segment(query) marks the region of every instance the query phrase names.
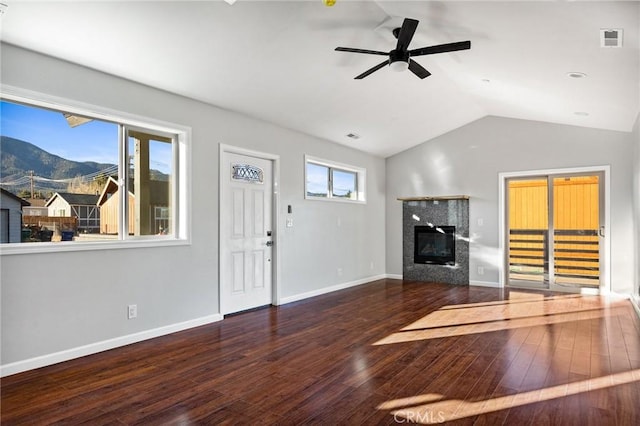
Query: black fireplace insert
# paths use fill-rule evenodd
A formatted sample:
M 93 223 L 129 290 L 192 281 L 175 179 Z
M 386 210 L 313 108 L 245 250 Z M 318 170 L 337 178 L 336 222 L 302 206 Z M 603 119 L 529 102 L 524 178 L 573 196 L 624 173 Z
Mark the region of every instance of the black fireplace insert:
M 455 265 L 455 226 L 415 226 L 415 233 L 414 256 L 414 263 L 421 264 Z

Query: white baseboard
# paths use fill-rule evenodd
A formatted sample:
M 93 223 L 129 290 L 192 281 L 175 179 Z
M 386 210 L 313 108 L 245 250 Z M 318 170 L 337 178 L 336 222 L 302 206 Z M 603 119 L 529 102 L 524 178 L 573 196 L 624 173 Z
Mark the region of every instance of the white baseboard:
M 637 314 L 640 319 L 640 297 L 636 296 L 632 296 L 629 298 L 633 307 L 634 307 Z
M 195 319 L 144 331 L 86 345 L 54 353 L 36 357 L 0 366 L 0 377 L 3 377 L 38 368 L 81 357 L 138 342 L 184 330 L 223 320 L 221 313 Z
M 471 286 L 489 287 L 494 288 L 502 288 L 502 287 L 499 283 L 495 282 L 477 281 L 470 281 L 469 284 Z
M 381 279 L 388 278 L 388 276 L 384 274 L 381 275 L 373 276 L 328 287 L 282 298 L 278 300 L 278 305 L 281 305 L 321 295 L 348 288 L 357 286 Z
M 403 275 L 401 274 L 385 274 L 385 278 L 390 279 L 396 279 L 403 280 Z

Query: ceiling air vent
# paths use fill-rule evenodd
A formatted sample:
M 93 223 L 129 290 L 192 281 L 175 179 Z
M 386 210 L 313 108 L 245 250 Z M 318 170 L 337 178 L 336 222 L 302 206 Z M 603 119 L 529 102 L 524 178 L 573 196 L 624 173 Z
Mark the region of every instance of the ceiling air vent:
M 355 133 L 349 133 L 345 136 L 351 139 L 356 140 L 360 138 L 361 136 Z
M 623 29 L 600 29 L 600 35 L 601 47 L 609 48 L 610 47 L 615 48 L 622 47 Z

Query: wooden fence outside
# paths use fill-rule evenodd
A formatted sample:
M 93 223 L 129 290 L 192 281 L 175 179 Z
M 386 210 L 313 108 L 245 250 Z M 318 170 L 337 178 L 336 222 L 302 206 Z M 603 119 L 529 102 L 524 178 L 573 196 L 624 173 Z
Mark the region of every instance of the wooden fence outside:
M 61 230 L 71 230 L 76 231 L 78 222 L 76 217 L 67 217 L 45 216 L 37 216 L 23 215 L 23 225 L 25 228 L 40 227 L 55 228 Z

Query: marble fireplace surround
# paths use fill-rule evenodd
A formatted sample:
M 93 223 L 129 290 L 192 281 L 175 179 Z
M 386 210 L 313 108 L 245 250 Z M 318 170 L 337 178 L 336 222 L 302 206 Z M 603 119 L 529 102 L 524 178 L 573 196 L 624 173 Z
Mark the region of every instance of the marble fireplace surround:
M 416 197 L 398 198 L 403 204 L 403 279 L 430 282 L 436 282 L 460 285 L 469 285 L 469 196 L 463 195 L 450 196 Z M 414 263 L 415 226 L 425 226 L 430 224 L 437 226 L 456 226 L 455 257 L 455 265 L 418 264 Z

